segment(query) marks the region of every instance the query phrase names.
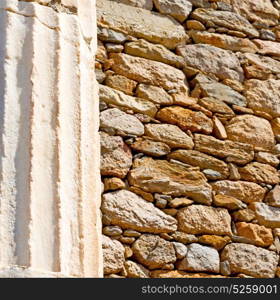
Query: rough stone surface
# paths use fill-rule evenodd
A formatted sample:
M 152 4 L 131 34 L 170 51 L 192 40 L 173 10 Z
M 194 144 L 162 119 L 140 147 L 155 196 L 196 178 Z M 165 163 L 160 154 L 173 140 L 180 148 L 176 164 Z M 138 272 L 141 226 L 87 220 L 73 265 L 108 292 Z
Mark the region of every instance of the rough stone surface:
M 203 246 L 199 244 L 194 243 L 187 246 L 187 252 L 186 256 L 183 260 L 178 263 L 178 269 L 180 270 L 187 271 L 206 272 L 210 272 L 219 273 L 220 268 L 220 264 L 219 253 L 215 249 L 205 246 Z
M 231 273 L 231 274 L 242 273 L 251 276 L 261 278 L 270 278 L 274 277 L 279 257 L 275 252 L 264 249 L 251 245 L 239 243 L 233 243 L 226 246 L 223 251 L 221 255 L 221 261 L 228 261 Z
M 280 185 L 276 185 L 267 195 L 265 199 L 265 201 L 268 205 L 278 207 L 280 208 Z
M 170 150 L 169 146 L 161 142 L 154 141 L 149 139 L 138 138 L 131 146 L 132 149 L 146 154 L 152 156 L 158 157 L 166 155 L 170 152 Z
M 133 261 L 127 260 L 124 264 L 125 272 L 126 270 L 127 276 L 125 277 L 132 278 L 148 278 L 149 276 L 149 270 L 142 266 L 143 265 L 138 264 Z
M 154 269 L 162 267 L 169 263 L 174 263 L 176 260 L 176 256 L 174 247 L 172 243 L 164 240 L 158 236 L 150 234 L 143 234 L 132 246 L 133 252 L 137 260 L 138 261 L 150 269 Z
M 231 218 L 227 210 L 223 208 L 216 208 L 207 206 L 199 205 L 192 205 L 185 208 L 180 209 L 177 215 L 178 223 L 178 229 L 184 232 L 192 234 L 208 234 L 227 235 L 231 235 L 231 225 L 230 227 Z
M 143 84 L 139 84 L 136 91 L 136 95 L 141 98 L 146 99 L 153 102 L 154 103 L 162 105 L 172 105 L 173 103 L 173 99 L 163 88 L 155 86 Z
M 123 246 L 120 242 L 116 240 L 112 240 L 112 239 L 104 235 L 103 235 L 102 239 L 102 243 L 104 264 L 104 273 L 107 274 L 114 274 L 120 272 L 123 267 L 124 261 L 125 263 L 124 251 L 125 251 Z
M 255 212 L 256 216 L 256 218 L 260 224 L 270 228 L 276 228 L 280 227 L 280 208 L 276 207 L 269 206 L 264 203 L 253 203 L 252 208 Z
M 110 0 L 116 2 L 121 3 L 135 7 L 143 8 L 148 10 L 152 10 L 153 6 L 153 0 Z
M 112 224 L 117 225 L 123 228 L 136 230 L 142 232 L 162 233 L 175 231 L 177 227 L 177 221 L 172 217 L 165 214 L 151 203 L 148 202 L 134 193 L 126 190 L 120 190 L 118 191 L 104 194 L 103 197 L 102 210 L 103 214 L 110 219 Z

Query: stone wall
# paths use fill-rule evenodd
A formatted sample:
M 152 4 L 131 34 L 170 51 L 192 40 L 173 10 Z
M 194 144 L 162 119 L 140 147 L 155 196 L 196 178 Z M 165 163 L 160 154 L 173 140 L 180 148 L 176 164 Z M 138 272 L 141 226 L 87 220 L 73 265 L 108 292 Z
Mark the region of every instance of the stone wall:
M 264 0 L 98 0 L 97 5 L 98 37 L 99 41 L 96 62 L 96 71 L 100 87 L 100 125 L 102 160 L 101 173 L 103 177 L 104 191 L 102 204 L 104 272 L 106 277 L 280 277 L 279 257 L 280 247 L 280 178 L 279 169 L 280 145 L 280 1 Z

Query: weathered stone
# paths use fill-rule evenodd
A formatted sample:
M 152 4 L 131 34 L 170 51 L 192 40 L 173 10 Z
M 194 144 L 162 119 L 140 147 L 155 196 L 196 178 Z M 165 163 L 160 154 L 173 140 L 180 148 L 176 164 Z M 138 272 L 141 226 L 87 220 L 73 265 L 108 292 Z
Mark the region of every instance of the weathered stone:
M 144 127 L 142 123 L 135 117 L 131 115 L 127 114 L 116 108 L 112 108 L 114 109 L 108 109 L 104 111 L 101 112 L 100 119 L 100 127 L 105 129 L 107 128 L 112 129 L 116 131 L 120 131 L 125 133 L 126 134 L 130 134 L 138 136 L 140 136 L 144 134 Z
M 192 3 L 187 0 L 154 0 L 155 7 L 159 10 L 159 12 L 163 14 L 170 15 L 176 19 L 180 22 L 184 22 L 192 11 Z
M 240 180 L 241 178 L 240 174 L 239 173 L 238 168 L 235 164 L 231 163 L 228 164 L 230 174 L 229 177 L 230 180 Z
M 249 21 L 240 15 L 232 12 L 207 9 L 203 9 L 199 8 L 194 11 L 191 15 L 192 18 L 200 21 L 203 23 L 211 22 L 214 26 L 212 27 L 223 27 L 227 28 L 231 30 L 238 31 L 242 32 L 246 34 L 250 37 L 258 37 L 259 35 L 258 31 L 251 25 Z
M 219 253 L 215 249 L 205 246 L 203 246 L 199 244 L 194 243 L 187 246 L 188 250 L 186 256 L 183 260 L 179 262 L 177 266 L 179 270 L 194 271 L 201 272 L 199 271 L 206 272 L 204 271 L 209 272 L 219 273 L 220 268 L 220 264 Z
M 224 207 L 228 209 L 229 210 L 234 210 L 241 209 L 246 207 L 243 202 L 233 197 L 221 194 L 218 194 L 214 196 L 214 200 L 213 202 L 216 206 L 220 207 Z
M 154 278 L 220 278 L 225 277 L 220 275 L 216 275 L 205 273 L 195 273 L 191 272 L 189 273 L 182 271 L 175 270 L 173 271 L 156 270 L 151 272 L 151 277 Z
M 252 145 L 254 148 L 271 150 L 275 144 L 274 135 L 270 123 L 265 119 L 250 115 L 245 114 L 245 115 L 238 116 L 232 119 L 226 126 L 226 130 L 228 135 L 228 139 L 233 141 L 240 142 Z
M 273 120 L 272 120 L 271 124 L 272 128 L 273 131 L 276 136 L 279 135 L 280 135 L 280 117 L 278 118 L 277 118 Z
M 220 139 L 227 139 L 227 133 L 223 124 L 220 120 L 220 119 L 215 116 L 213 118 L 213 132 L 215 136 L 216 137 Z
M 191 234 L 188 234 L 184 232 L 178 231 L 175 232 L 171 234 L 172 238 L 178 242 L 185 244 L 187 244 L 194 243 L 198 241 L 198 239 L 195 235 Z
M 228 140 L 224 141 L 219 140 L 211 136 L 203 135 L 199 134 L 195 134 L 195 150 L 199 151 L 222 158 L 226 158 L 226 162 L 234 162 L 238 164 L 245 164 L 253 160 L 254 155 L 253 148 L 251 145 L 246 144 L 238 142 L 233 142 Z
M 242 222 L 239 222 L 235 224 L 236 226 L 237 234 L 250 240 L 254 245 L 263 247 L 270 246 L 273 242 L 273 237 L 272 230 L 264 226 L 260 226 L 260 225 Z
M 117 225 L 123 228 L 128 229 L 133 229 L 142 232 L 162 233 L 175 231 L 177 227 L 176 224 L 176 220 L 172 217 L 165 214 L 151 203 L 147 202 L 136 194 L 126 190 L 119 190 L 119 191 L 103 194 L 102 210 L 103 214 L 111 219 L 111 224 Z
M 97 28 L 98 39 L 105 42 L 113 43 L 117 44 L 121 44 L 128 40 L 129 39 L 127 35 L 121 32 L 119 32 L 112 30 L 112 29 L 99 26 Z
M 123 45 L 111 43 L 106 43 L 106 50 L 110 53 L 119 53 L 123 51 L 124 47 Z
M 240 63 L 238 59 L 233 52 L 227 51 L 210 45 L 202 44 L 193 45 L 177 46 L 177 53 L 182 56 L 183 56 L 187 65 L 197 69 L 205 73 L 213 74 L 221 79 L 234 79 L 242 82 L 244 79 L 244 75 Z
M 210 134 L 213 129 L 213 123 L 211 119 L 207 117 L 203 112 L 197 112 L 177 106 L 173 106 L 171 107 L 167 107 L 163 108 L 158 112 L 156 117 L 160 120 L 171 124 L 178 125 L 181 129 L 186 130 L 190 130 L 196 132 L 201 132 L 206 134 Z
M 158 44 L 154 44 L 142 39 L 141 39 L 134 42 L 126 43 L 125 46 L 125 53 L 129 54 L 130 55 L 141 57 L 148 59 L 153 60 L 174 66 L 174 67 L 181 68 L 185 65 L 184 60 L 182 57 L 175 54 L 162 45 Z
M 147 100 L 130 96 L 125 94 L 122 92 L 103 85 L 99 85 L 99 96 L 100 100 L 105 102 L 105 103 L 117 105 L 123 107 L 128 108 L 136 112 L 142 113 L 152 117 L 154 117 L 157 111 L 157 107 L 151 102 Z
M 257 45 L 259 49 L 258 48 L 258 53 L 264 55 L 268 55 L 278 57 L 280 57 L 280 44 L 277 42 L 269 41 L 265 41 L 257 39 L 255 40 L 254 41 L 256 45 Z
M 124 254 L 124 248 L 120 242 L 116 240 L 113 240 L 108 237 L 103 235 L 102 239 L 103 259 L 104 269 L 104 273 L 107 274 L 117 273 L 121 271 L 122 270 L 125 259 Z
M 228 196 L 233 197 L 242 201 L 246 203 L 256 202 L 257 201 L 261 202 L 264 198 L 266 191 L 267 190 L 263 188 L 257 184 L 252 182 L 240 181 L 235 181 L 225 180 L 223 181 L 218 181 L 214 183 L 211 184 L 213 189 L 216 193 L 217 194 L 222 194 Z
M 108 59 L 108 58 L 105 46 L 104 45 L 99 39 L 98 41 L 98 45 L 96 55 L 95 57 L 96 61 L 103 63 Z
M 137 231 L 129 229 L 128 229 L 124 231 L 123 236 L 132 237 L 140 237 L 141 235 L 142 234 Z
M 168 124 L 147 124 L 145 127 L 145 134 L 155 140 L 166 143 L 167 144 L 172 148 L 177 148 L 192 149 L 194 146 L 193 139 L 178 127 L 174 125 Z
M 210 156 L 195 150 L 177 150 L 168 155 L 169 158 L 178 160 L 193 166 L 197 166 L 202 170 L 206 169 L 210 169 L 216 171 L 220 173 L 220 177 L 216 179 L 224 179 L 228 177 L 229 175 L 229 170 L 227 164 L 222 161 Z
M 198 104 L 201 105 L 212 112 L 215 113 L 219 114 L 221 116 L 228 117 L 232 117 L 234 116 L 234 112 L 233 111 L 227 104 L 222 101 L 217 99 L 218 98 L 205 97 L 203 98 L 198 100 Z
M 280 185 L 276 185 L 267 195 L 265 199 L 265 202 L 269 205 L 273 206 L 278 207 L 280 208 Z
M 116 177 L 111 177 L 113 178 L 104 178 L 103 180 L 104 186 L 104 190 L 105 192 L 111 190 L 116 190 L 125 188 L 126 185 L 125 184 L 121 179 Z
M 153 0 L 110 0 L 116 2 L 121 3 L 135 7 L 144 8 L 142 9 L 152 10 L 153 6 Z
M 185 208 L 180 209 L 177 215 L 178 225 L 178 229 L 184 232 L 192 234 L 207 234 L 228 235 L 232 235 L 231 228 L 231 218 L 227 210 L 223 208 L 216 208 L 207 206 L 199 205 L 192 205 Z
M 102 233 L 108 236 L 119 236 L 121 235 L 123 231 L 122 230 L 119 226 L 105 226 L 102 231 L 104 232 Z
M 280 208 L 276 207 L 269 206 L 263 203 L 252 203 L 251 207 L 255 212 L 258 223 L 267 227 L 272 228 L 279 228 L 280 226 Z
M 132 149 L 146 154 L 152 156 L 158 157 L 166 155 L 169 153 L 170 153 L 170 149 L 168 145 L 164 143 L 155 141 L 149 139 L 141 138 L 137 138 L 136 140 L 131 146 Z
M 124 76 L 120 75 L 110 75 L 109 77 L 108 75 L 105 81 L 105 84 L 110 87 L 117 90 L 124 92 L 124 93 L 129 95 L 133 95 L 135 87 L 136 89 L 137 83 L 138 82 L 129 79 Z
M 173 263 L 176 261 L 176 257 L 175 250 L 172 243 L 164 240 L 158 236 L 150 234 L 143 234 L 132 246 L 133 252 L 136 259 L 139 262 L 150 269 L 160 268 L 169 263 Z
M 230 237 L 226 236 L 210 235 L 203 235 L 199 237 L 198 241 L 199 243 L 208 245 L 214 248 L 219 251 L 220 250 L 224 248 L 226 244 L 230 243 L 231 241 Z
M 131 152 L 129 148 L 123 141 L 121 137 L 117 136 L 110 136 L 103 132 L 100 133 L 101 143 L 101 174 L 107 176 L 114 176 L 124 178 L 128 172 L 132 164 L 132 156 Z
M 250 222 L 255 218 L 255 214 L 253 210 L 246 208 L 247 209 L 243 209 L 236 211 L 232 214 L 233 218 L 235 221 Z
M 269 164 L 275 167 L 277 167 L 278 166 L 280 162 L 277 156 L 277 155 L 271 153 L 265 152 L 257 152 L 255 156 L 256 161 L 262 163 Z
M 136 90 L 136 95 L 141 98 L 146 99 L 153 102 L 157 104 L 164 105 L 169 105 L 173 104 L 173 99 L 163 88 L 155 86 L 143 84 L 139 84 Z
M 196 201 L 207 204 L 210 204 L 212 199 L 211 188 L 204 175 L 200 172 L 174 163 L 170 163 L 164 160 L 154 160 L 151 158 L 144 158 L 134 162 L 133 167 L 128 176 L 129 183 L 146 191 L 154 193 L 160 193 L 175 196 L 187 196 Z
M 173 245 L 176 253 L 176 257 L 179 259 L 183 259 L 186 256 L 188 249 L 184 244 L 177 242 L 173 242 Z
M 221 255 L 221 261 L 228 261 L 231 272 L 231 274 L 243 273 L 250 276 L 261 278 L 274 278 L 279 258 L 275 252 L 251 245 L 239 243 L 233 243 L 226 246 L 223 251 Z
M 173 208 L 183 207 L 188 206 L 194 203 L 193 202 L 193 201 L 187 198 L 175 198 L 173 199 L 169 202 L 169 206 Z
M 238 51 L 248 53 L 256 53 L 258 49 L 256 45 L 248 39 L 240 38 L 231 36 L 224 34 L 211 33 L 206 31 L 205 32 L 197 31 L 190 31 L 187 33 L 191 36 L 195 43 L 207 44 L 227 50 L 234 51 Z
M 190 29 L 197 30 L 202 30 L 200 31 L 206 30 L 206 27 L 200 22 L 196 20 L 188 20 L 187 19 L 186 24 L 187 29 L 192 30 Z
M 124 266 L 126 273 L 126 277 L 129 278 L 149 278 L 149 270 L 144 267 L 141 265 L 129 260 L 127 260 L 126 262 L 125 260 Z
M 113 71 L 130 79 L 135 80 L 141 83 L 155 85 L 163 88 L 167 90 L 172 90 L 174 89 L 178 92 L 188 92 L 188 88 L 184 73 L 180 70 L 173 67 L 160 62 L 150 60 L 143 58 L 132 56 L 122 53 L 114 53 L 109 55 L 113 59 L 114 63 L 112 66 Z
M 272 58 L 259 55 L 250 53 L 246 53 L 243 57 L 244 63 L 244 67 L 245 73 L 247 78 L 265 79 L 269 79 L 270 74 L 280 74 L 280 62 Z M 248 84 L 250 85 L 249 81 Z
M 278 25 L 279 14 L 279 11 L 273 6 L 271 1 L 269 0 L 257 0 L 259 1 L 251 0 L 232 0 L 231 3 L 233 10 L 234 11 L 239 14 L 243 16 L 251 22 L 268 26 Z
M 258 183 L 276 184 L 280 183 L 280 176 L 276 169 L 273 167 L 269 165 L 256 162 L 253 162 L 241 168 L 239 168 L 239 172 L 241 176 L 241 179 Z
M 175 48 L 179 44 L 185 42 L 187 38 L 184 29 L 180 24 L 169 18 L 160 14 L 139 8 L 132 7 L 122 4 L 120 4 L 105 0 L 99 0 L 97 3 L 97 21 L 99 25 L 123 32 L 138 38 L 143 38 L 155 43 L 159 43 L 169 48 Z
M 255 111 L 262 111 L 267 113 L 275 118 L 280 116 L 280 80 L 269 79 L 264 81 L 260 80 L 250 79 L 252 80 L 247 81 L 245 85 L 246 89 L 245 93 L 248 103 L 248 107 L 252 108 Z
M 130 185 L 129 190 L 132 192 L 140 196 L 144 199 L 149 202 L 153 202 L 154 200 L 153 194 L 145 192 L 142 190 L 136 187 L 132 186 L 131 187 Z

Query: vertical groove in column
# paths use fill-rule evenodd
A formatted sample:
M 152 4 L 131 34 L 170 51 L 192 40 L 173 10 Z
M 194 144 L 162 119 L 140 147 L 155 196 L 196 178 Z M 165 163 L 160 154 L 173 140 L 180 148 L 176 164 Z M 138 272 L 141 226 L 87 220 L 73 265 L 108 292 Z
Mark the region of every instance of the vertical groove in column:
M 56 237 L 58 222 L 56 214 L 57 210 L 57 160 L 57 140 L 56 125 L 57 104 L 56 100 L 57 72 L 57 32 L 42 24 L 35 18 L 33 30 L 33 43 L 34 47 L 32 63 L 33 69 L 32 68 L 31 80 L 33 85 L 32 94 L 32 116 L 31 120 L 32 124 L 31 131 L 31 179 L 30 183 L 31 197 L 31 225 L 30 223 L 31 237 L 30 243 L 31 251 L 31 267 L 44 270 L 56 272 L 59 272 L 57 241 Z

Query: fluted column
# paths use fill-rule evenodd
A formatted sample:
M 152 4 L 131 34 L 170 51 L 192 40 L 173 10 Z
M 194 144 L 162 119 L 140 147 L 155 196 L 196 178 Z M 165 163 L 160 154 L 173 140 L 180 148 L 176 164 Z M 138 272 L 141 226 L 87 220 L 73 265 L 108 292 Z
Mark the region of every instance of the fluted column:
M 98 94 L 94 71 L 94 55 L 96 48 L 95 0 L 62 0 L 64 7 L 57 3 L 56 7 L 48 6 L 49 0 L 29 2 L 9 0 L 0 3 L 0 171 L 0 277 L 97 277 L 102 276 L 101 229 L 99 212 L 100 198 L 98 120 Z

